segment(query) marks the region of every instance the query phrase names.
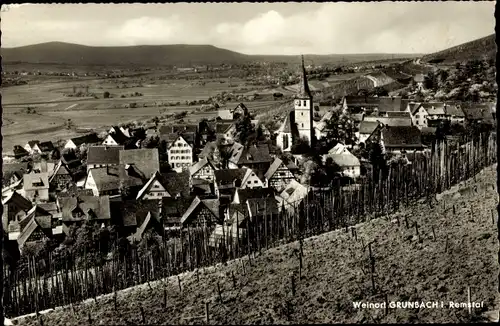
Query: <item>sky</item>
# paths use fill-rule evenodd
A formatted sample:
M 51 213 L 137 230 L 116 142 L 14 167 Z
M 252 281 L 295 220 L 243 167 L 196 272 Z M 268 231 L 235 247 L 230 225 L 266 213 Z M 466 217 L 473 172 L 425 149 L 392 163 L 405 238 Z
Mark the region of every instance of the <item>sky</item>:
M 495 2 L 387 2 L 348 3 L 201 3 L 141 4 L 34 4 L 2 6 L 1 13 L 2 47 L 13 47 L 55 41 L 74 43 L 93 46 L 113 46 L 179 44 L 208 44 L 247 54 L 279 54 L 292 55 L 301 54 L 404 53 L 431 53 L 494 33 L 495 20 L 494 16 Z

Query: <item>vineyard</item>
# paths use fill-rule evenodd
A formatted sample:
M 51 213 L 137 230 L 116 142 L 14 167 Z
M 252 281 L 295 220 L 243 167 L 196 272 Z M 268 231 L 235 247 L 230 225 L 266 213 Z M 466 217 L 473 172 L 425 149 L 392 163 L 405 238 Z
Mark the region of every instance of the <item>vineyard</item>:
M 298 259 L 298 273 L 291 282 L 292 291 L 296 292 L 303 273 L 312 268 L 304 263 L 304 239 L 341 228 L 354 239 L 358 239 L 358 224 L 412 207 L 423 199 L 430 206 L 436 205 L 436 195 L 467 179 L 474 177 L 482 169 L 495 163 L 497 154 L 496 135 L 490 134 L 470 141 L 458 148 L 453 148 L 444 142 L 437 144 L 431 154 L 421 158 L 406 166 L 391 165 L 387 179 L 362 182 L 359 187 L 346 191 L 339 187 L 326 191 L 312 191 L 303 203 L 296 205 L 294 212 L 277 215 L 265 215 L 261 220 L 232 221 L 232 226 L 222 228 L 223 236 L 217 239 L 210 238 L 211 229 L 184 229 L 178 242 L 164 238 L 161 246 L 144 250 L 135 249 L 122 259 L 116 256 L 112 261 L 88 262 L 81 269 L 71 262 L 73 258 L 58 263 L 67 266 L 62 272 L 41 274 L 41 270 L 47 271 L 47 267 L 34 260 L 30 265 L 28 278 L 22 280 L 16 272 L 4 271 L 5 279 L 4 304 L 7 316 L 16 316 L 75 303 L 92 298 L 96 301 L 100 294 L 115 293 L 119 290 L 140 284 L 149 284 L 142 287 L 151 287 L 150 282 L 188 271 L 195 271 L 196 278 L 200 278 L 200 269 L 220 263 L 224 264 L 239 257 L 247 256 L 247 268 L 254 263 L 256 253 L 291 242 L 298 241 L 299 247 L 289 259 Z M 409 213 L 404 216 L 396 214 L 394 223 L 409 230 L 413 230 L 418 243 L 426 238 L 422 231 L 428 225 L 419 225 Z M 370 258 L 366 266 L 361 267 L 364 273 L 371 276 L 370 287 L 374 294 L 379 293 L 380 289 L 376 279 L 375 260 L 371 253 L 375 246 L 367 242 L 359 245 L 370 250 Z M 214 290 L 220 303 L 224 301 L 224 289 L 215 281 Z M 166 302 L 173 291 L 172 287 L 164 289 L 162 299 Z M 183 292 L 182 280 L 177 276 L 178 291 Z M 432 227 L 434 239 L 441 231 Z M 146 324 L 144 309 L 140 308 L 142 320 Z M 246 273 L 243 262 L 241 273 Z M 232 277 L 234 284 L 241 282 Z M 92 320 L 90 315 L 81 318 Z M 447 207 L 448 211 L 458 209 Z M 116 310 L 118 304 L 114 298 Z

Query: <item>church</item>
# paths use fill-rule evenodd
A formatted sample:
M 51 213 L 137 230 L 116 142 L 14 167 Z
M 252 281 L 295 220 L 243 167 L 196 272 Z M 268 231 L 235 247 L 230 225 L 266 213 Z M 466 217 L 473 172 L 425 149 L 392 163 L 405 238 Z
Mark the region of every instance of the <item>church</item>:
M 294 102 L 294 108 L 287 114 L 283 123 L 277 132 L 276 145 L 284 152 L 290 152 L 294 141 L 299 138 L 306 140 L 310 146 L 314 144 L 313 100 L 313 98 L 308 83 L 304 63 L 304 59 L 302 55 L 302 76 Z

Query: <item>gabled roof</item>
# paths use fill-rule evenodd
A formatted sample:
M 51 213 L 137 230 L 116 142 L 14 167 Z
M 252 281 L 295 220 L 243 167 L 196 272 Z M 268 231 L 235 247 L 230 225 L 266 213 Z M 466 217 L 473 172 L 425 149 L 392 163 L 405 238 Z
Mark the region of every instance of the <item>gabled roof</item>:
M 203 148 L 201 152 L 198 156 L 198 157 L 202 159 L 204 158 L 213 159 L 213 154 L 215 150 L 217 147 L 217 142 L 215 141 L 211 141 L 213 142 L 207 142 Z
M 297 203 L 308 195 L 308 187 L 305 186 L 301 184 L 295 180 L 292 180 L 285 188 L 280 194 L 280 197 L 284 199 L 288 204 L 293 205 Z
M 41 173 L 36 173 L 24 174 L 23 179 L 23 188 L 26 190 L 31 190 L 48 189 L 49 187 L 49 176 L 48 172 L 43 172 Z M 33 183 L 41 183 L 41 185 L 39 186 L 33 185 Z
M 47 217 L 49 217 L 49 224 L 52 217 L 52 215 L 51 214 L 41 207 L 37 205 L 35 205 L 27 212 L 25 217 L 21 220 L 20 219 L 19 224 L 21 231 L 26 227 L 31 220 L 37 218 L 35 219 L 39 220 L 41 225 L 45 226 L 47 225 L 46 218 Z M 48 227 L 50 228 L 50 223 Z
M 464 118 L 465 116 L 465 115 L 460 106 L 456 104 L 450 103 L 446 103 L 444 110 L 445 110 L 446 115 L 451 116 L 459 117 L 460 118 Z
M 161 173 L 162 183 L 166 188 L 169 194 L 174 198 L 179 195 L 184 197 L 188 197 L 190 191 L 189 186 L 189 182 L 190 176 L 189 171 L 186 170 L 179 173 L 173 172 L 165 173 Z
M 176 124 L 172 125 L 162 125 L 160 128 L 160 134 L 169 134 L 188 133 L 197 133 L 198 131 L 198 125 L 194 124 Z
M 116 190 L 120 189 L 121 185 L 132 187 L 142 185 L 142 179 L 138 176 L 129 175 L 123 165 L 118 166 L 112 166 L 100 168 L 94 168 L 90 169 L 88 173 L 91 174 L 96 184 L 98 191 L 107 191 Z
M 168 198 L 162 198 L 162 217 L 165 221 L 165 222 L 169 224 L 173 223 L 175 224 L 180 223 L 182 217 L 188 208 L 189 208 L 193 201 L 193 198 L 191 197 L 180 198 L 176 199 L 172 197 Z
M 401 126 L 397 127 L 385 127 L 382 131 L 382 137 L 385 147 L 400 147 L 423 148 L 421 140 L 421 132 L 417 127 L 413 126 Z
M 411 119 L 410 113 L 406 111 L 388 111 L 384 114 L 389 118 L 402 118 Z
M 51 141 L 47 141 L 45 142 L 40 142 L 38 145 L 38 149 L 39 147 L 40 151 L 45 152 L 53 151 L 55 148 L 55 147 Z
M 34 146 L 39 144 L 41 142 L 38 140 L 30 140 L 32 141 L 28 141 L 28 143 L 27 143 L 32 150 Z
M 124 146 L 89 146 L 87 154 L 87 164 L 120 164 L 119 150 L 124 150 Z
M 191 146 L 193 145 L 194 137 L 187 137 L 190 135 L 185 133 L 183 134 L 170 134 L 169 133 L 167 142 L 168 144 L 168 148 L 170 149 L 177 141 L 182 140 L 186 143 Z
M 121 130 L 119 129 L 117 130 L 114 131 L 116 132 L 110 133 L 108 134 L 106 138 L 110 137 L 119 145 L 125 145 L 128 141 L 129 143 L 130 138 L 123 134 Z
M 240 188 L 236 190 L 234 201 L 237 197 L 239 202 L 240 203 L 244 203 L 248 200 L 250 199 L 263 198 L 270 197 L 274 198 L 275 194 L 273 188 L 248 188 L 242 189 Z
M 11 203 L 16 203 L 14 204 L 24 210 L 27 210 L 32 208 L 33 206 L 31 202 L 27 199 L 15 191 L 12 191 L 6 198 L 2 199 L 2 205 L 7 205 Z
M 92 220 L 92 219 L 103 220 L 110 220 L 111 216 L 110 203 L 109 196 L 81 196 L 79 197 L 65 197 L 59 198 L 59 204 L 61 208 L 63 221 L 76 221 L 80 219 L 74 219 L 72 213 L 75 209 L 79 209 L 84 215 L 83 219 Z
M 189 171 L 190 175 L 192 176 L 203 168 L 208 165 L 209 166 L 214 170 L 216 170 L 216 169 L 208 159 L 204 158 L 199 161 L 195 163 L 196 164 L 190 166 Z
M 344 100 L 348 107 L 355 107 L 376 108 L 380 111 L 401 111 L 406 108 L 407 102 L 403 101 L 401 97 L 380 97 L 360 96 L 357 95 L 353 96 L 345 96 Z
M 257 216 L 268 216 L 272 214 L 274 215 L 279 213 L 279 211 L 276 199 L 273 195 L 269 197 L 257 198 L 250 198 L 246 201 L 249 212 L 252 217 Z
M 215 133 L 218 134 L 226 134 L 230 129 L 235 127 L 235 123 L 231 121 L 232 122 L 223 121 L 225 122 L 220 122 L 218 121 L 215 126 Z
M 86 144 L 93 144 L 100 143 L 101 141 L 97 135 L 96 133 L 93 133 L 82 136 L 69 139 L 77 146 L 79 146 L 85 143 Z
M 119 160 L 120 164 L 127 165 L 132 165 L 145 175 L 145 176 L 148 179 L 156 172 L 160 170 L 159 155 L 157 147 L 152 149 L 144 149 L 122 150 L 119 151 Z
M 126 200 L 121 202 L 118 209 L 120 218 L 121 217 L 123 226 L 127 227 L 131 226 L 135 226 L 142 225 L 146 219 L 148 214 L 149 214 L 152 219 L 159 221 L 161 221 L 158 202 L 154 200 L 145 200 L 140 201 L 134 200 Z
M 371 135 L 380 125 L 378 122 L 374 121 L 362 121 L 359 126 L 359 133 L 362 134 L 366 134 Z
M 493 113 L 496 108 L 493 103 L 463 103 L 461 106 L 466 118 L 470 120 L 478 120 L 493 121 Z
M 339 142 L 332 148 L 328 151 L 328 154 L 340 154 L 349 153 L 345 145 Z
M 16 175 L 18 177 L 22 179 L 22 178 L 25 173 L 28 173 L 29 167 L 28 163 L 5 163 L 2 165 L 3 179 L 3 185 L 6 185 L 12 176 Z
M 229 160 L 231 162 L 238 165 L 250 164 L 261 163 L 267 163 L 272 161 L 272 158 L 269 153 L 269 144 L 261 144 L 248 146 L 244 146 L 238 143 L 234 143 L 231 152 L 231 156 Z
M 394 118 L 375 116 L 366 116 L 363 121 L 377 122 L 377 121 L 387 126 L 393 127 L 400 126 L 412 126 L 412 121 L 410 117 L 404 118 Z
M 159 172 L 156 172 L 148 181 L 138 193 L 136 199 L 137 200 L 138 200 L 142 199 L 144 195 L 148 193 L 148 192 L 151 188 L 154 182 L 157 181 L 166 189 L 168 188 L 163 184 L 163 180 L 164 181 Z
M 235 180 L 240 179 L 238 180 L 242 181 L 247 171 L 246 167 L 241 169 L 222 169 L 214 171 L 215 179 L 217 184 L 219 185 L 223 185 L 232 184 Z
M 196 208 L 200 206 L 204 206 L 205 207 L 213 214 L 214 219 L 218 220 L 219 219 L 219 215 L 218 206 L 219 202 L 218 199 L 206 199 L 202 200 L 198 197 L 195 197 L 191 204 L 184 213 L 181 218 L 180 223 L 184 224 L 188 223 L 193 216 L 192 215 Z
M 21 232 L 17 240 L 19 246 L 23 246 L 29 238 L 37 229 L 41 229 L 44 234 L 49 238 L 52 234 L 52 230 L 50 221 L 49 219 L 49 223 L 45 223 L 47 219 L 43 219 L 32 218 L 27 224 L 26 226 Z
M 421 103 L 421 107 L 422 107 L 426 110 L 429 115 L 445 115 L 445 111 L 444 108 L 445 104 L 442 102 L 429 102 L 427 103 Z
M 327 157 L 332 158 L 334 163 L 341 167 L 351 167 L 360 166 L 360 162 L 358 158 L 352 154 L 348 152 L 347 153 L 339 154 L 328 154 Z
M 278 130 L 279 133 L 292 133 L 292 128 L 291 123 L 290 114 L 287 114 L 285 117 L 285 119 Z
M 271 179 L 275 172 L 279 169 L 283 162 L 280 158 L 275 158 L 275 159 L 266 172 L 264 176 L 265 176 L 266 179 Z

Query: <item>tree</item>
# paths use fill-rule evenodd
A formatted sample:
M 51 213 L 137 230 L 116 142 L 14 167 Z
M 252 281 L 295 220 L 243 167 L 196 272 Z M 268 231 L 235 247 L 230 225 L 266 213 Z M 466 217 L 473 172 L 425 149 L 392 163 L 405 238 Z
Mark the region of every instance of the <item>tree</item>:
M 330 146 L 335 146 L 338 142 L 342 143 L 346 145 L 352 145 L 356 143 L 356 138 L 355 134 L 357 130 L 355 126 L 354 120 L 350 118 L 350 116 L 343 114 L 336 110 L 333 113 L 332 117 L 327 123 L 326 130 L 327 128 L 327 139 Z
M 103 98 L 106 98 L 104 99 L 110 98 L 110 93 L 107 91 L 106 90 L 103 94 Z
M 378 96 L 387 96 L 389 95 L 387 90 L 382 87 L 378 86 L 372 90 L 372 94 Z
M 254 126 L 251 121 L 251 117 L 249 115 L 245 115 L 245 116 L 239 118 L 236 124 L 236 136 L 238 140 L 241 144 L 246 145 L 248 139 L 254 132 L 255 134 L 255 130 Z
M 375 141 L 371 141 L 367 146 L 367 147 L 369 154 L 369 158 L 371 165 L 372 163 L 373 171 L 373 176 L 375 181 L 377 182 L 379 177 L 379 173 L 380 171 L 385 172 L 386 170 L 386 161 L 385 156 L 383 153 L 382 147 L 380 143 Z

